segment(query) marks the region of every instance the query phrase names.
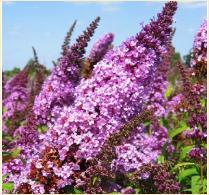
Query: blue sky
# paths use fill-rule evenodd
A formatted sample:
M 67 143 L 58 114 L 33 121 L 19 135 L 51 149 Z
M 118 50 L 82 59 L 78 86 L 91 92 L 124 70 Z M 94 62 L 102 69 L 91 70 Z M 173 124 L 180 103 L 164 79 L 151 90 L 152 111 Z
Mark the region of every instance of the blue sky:
M 104 33 L 111 32 L 115 34 L 114 46 L 116 46 L 131 35 L 135 35 L 140 29 L 140 23 L 142 22 L 146 23 L 162 9 L 164 3 L 156 2 L 3 2 L 3 37 L 3 70 L 8 70 L 14 67 L 24 67 L 28 60 L 33 56 L 31 47 L 34 46 L 36 48 L 40 62 L 44 64 L 49 68 L 53 66 L 51 62 L 59 57 L 61 49 L 60 48 L 67 31 L 76 18 L 78 22 L 72 37 L 71 44 L 75 39 L 88 25 L 96 16 L 101 16 L 101 21 L 91 41 L 87 50 L 88 51 L 96 39 Z M 175 22 L 173 26 L 176 27 L 176 33 L 173 40 L 173 44 L 183 57 L 183 55 L 187 54 L 192 46 L 194 36 L 202 21 L 207 15 L 207 6 L 206 1 L 187 2 L 187 3 L 180 2 L 174 18 Z

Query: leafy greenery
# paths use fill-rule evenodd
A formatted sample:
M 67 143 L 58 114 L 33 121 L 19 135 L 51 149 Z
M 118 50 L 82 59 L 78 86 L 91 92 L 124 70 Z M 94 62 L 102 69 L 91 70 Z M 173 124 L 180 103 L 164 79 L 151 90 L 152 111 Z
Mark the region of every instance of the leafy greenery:
M 13 191 L 14 185 L 13 183 L 3 183 L 2 185 L 2 189 L 7 191 L 8 192 L 12 192 Z
M 9 78 L 10 78 L 16 74 L 20 72 L 20 68 L 14 67 L 16 68 L 12 68 L 14 69 L 12 70 L 3 71 L 3 75 L 5 75 Z
M 172 138 L 178 135 L 183 132 L 183 131 L 188 129 L 188 127 L 186 123 L 184 122 L 180 122 L 179 126 L 181 126 L 177 128 L 169 131 L 169 137 Z

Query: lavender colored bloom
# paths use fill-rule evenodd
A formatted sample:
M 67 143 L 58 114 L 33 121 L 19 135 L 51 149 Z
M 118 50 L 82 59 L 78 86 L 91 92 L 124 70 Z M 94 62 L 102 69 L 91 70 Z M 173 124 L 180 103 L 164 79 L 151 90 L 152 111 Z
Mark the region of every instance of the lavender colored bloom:
M 36 97 L 33 109 L 36 116 L 41 124 L 47 124 L 47 122 L 53 122 L 54 116 L 56 119 L 57 113 L 57 109 L 61 108 L 65 105 L 71 105 L 74 100 L 74 88 L 78 83 L 80 79 L 79 72 L 79 68 L 80 60 L 85 52 L 84 48 L 86 47 L 88 42 L 93 34 L 99 20 L 98 17 L 87 29 L 87 31 L 84 31 L 84 35 L 80 36 L 76 41 L 77 41 L 67 52 L 64 56 L 59 59 L 58 65 L 53 70 L 51 74 L 44 83 L 40 94 Z
M 167 110 L 170 112 L 174 113 L 177 106 L 180 104 L 184 97 L 182 94 L 179 94 L 173 97 L 172 98 L 171 100 L 167 102 Z
M 134 171 L 138 169 L 144 164 L 152 162 L 154 163 L 155 162 L 157 157 L 161 152 L 162 147 L 166 142 L 168 137 L 167 130 L 166 128 L 154 125 L 151 126 L 152 131 L 152 135 L 148 135 L 140 128 L 128 139 L 126 143 L 120 146 L 116 147 L 116 153 L 118 157 L 117 159 L 113 160 L 112 167 L 117 170 L 128 172 L 130 171 Z
M 128 187 L 121 190 L 122 195 L 123 194 L 135 194 L 136 192 L 132 187 Z
M 154 71 L 159 63 L 159 56 L 157 57 L 161 52 L 165 53 L 165 50 L 161 50 L 161 46 L 156 46 L 152 49 L 144 47 L 150 41 L 157 41 L 156 38 L 152 38 L 144 43 L 142 36 L 152 33 L 151 26 L 147 25 L 142 31 L 142 33 L 129 39 L 116 49 L 114 51 L 111 57 L 103 60 L 96 65 L 91 78 L 87 80 L 81 80 L 81 82 L 76 88 L 75 92 L 76 98 L 72 107 L 64 107 L 63 111 L 58 119 L 55 123 L 49 130 L 46 135 L 46 139 L 52 143 L 55 147 L 59 146 L 60 157 L 64 160 L 71 145 L 75 143 L 80 146 L 75 156 L 77 158 L 89 158 L 96 155 L 99 151 L 100 147 L 105 141 L 110 134 L 116 132 L 123 123 L 142 110 L 145 102 L 148 101 L 150 89 L 152 88 L 151 82 L 153 77 Z M 163 43 L 169 40 L 168 36 L 171 31 L 169 26 L 173 20 L 168 20 L 168 26 L 164 27 L 168 34 L 164 38 L 166 39 L 161 42 Z M 166 10 L 170 5 L 175 7 L 175 3 L 167 4 Z M 168 13 L 172 15 L 170 9 Z M 162 19 L 160 14 L 158 19 Z
M 97 40 L 92 47 L 92 48 L 89 55 L 83 63 L 82 71 L 82 75 L 84 78 L 88 78 L 90 77 L 95 64 L 101 60 L 102 60 L 105 55 L 107 55 L 107 53 L 111 48 L 111 44 L 114 38 L 114 35 L 111 33 L 109 33 L 104 35 Z
M 169 171 L 168 166 L 165 164 L 156 164 L 154 165 L 150 164 L 146 164 L 141 167 L 140 170 L 135 172 L 134 175 L 135 175 L 133 181 L 135 181 L 136 186 L 138 186 L 142 191 L 142 193 L 151 194 L 155 193 L 164 194 L 175 194 L 180 192 L 180 186 L 178 182 L 176 180 L 175 175 L 171 174 Z M 149 177 L 145 179 L 140 176 L 143 174 L 145 174 L 148 173 Z
M 82 80 L 80 84 L 76 89 L 76 99 L 74 103 L 74 107 L 69 107 L 64 109 L 56 123 L 47 133 L 46 138 L 52 142 L 54 146 L 62 144 L 62 148 L 60 151 L 60 156 L 64 159 L 70 145 L 74 143 L 78 144 L 80 149 L 76 153 L 76 158 L 88 158 L 96 155 L 99 151 L 100 146 L 112 132 L 116 132 L 119 127 L 123 124 L 123 121 L 127 121 L 134 115 L 142 110 L 144 102 L 148 101 L 149 93 L 151 86 L 147 83 L 150 83 L 156 64 L 157 66 L 155 50 L 148 49 L 142 45 L 144 41 L 138 42 L 136 38 L 131 37 L 118 48 L 115 49 L 111 57 L 100 62 L 96 65 L 91 79 L 87 80 Z M 52 132 L 58 135 L 58 138 L 52 136 Z M 67 131 L 67 129 L 71 129 L 72 133 Z M 147 35 L 150 29 L 147 29 Z M 68 133 L 72 134 L 69 137 Z M 139 53 L 136 56 L 135 53 Z M 156 49 L 158 52 L 158 47 Z
M 171 141 L 172 140 L 168 140 L 168 142 L 167 149 L 168 153 L 172 154 L 175 150 L 175 148 Z
M 207 20 L 204 20 L 201 25 L 195 37 L 193 45 L 192 58 L 191 62 L 191 66 L 194 66 L 201 62 L 205 64 L 207 64 Z
M 98 63 L 95 66 L 90 79 L 82 79 L 73 92 L 75 92 L 75 99 L 72 105 L 65 104 L 60 112 L 58 117 L 53 124 L 49 124 L 49 128 L 46 134 L 42 136 L 43 141 L 40 145 L 40 149 L 32 161 L 37 165 L 29 170 L 24 170 L 18 180 L 14 181 L 21 189 L 21 185 L 28 190 L 32 190 L 26 185 L 24 176 L 32 174 L 34 178 L 38 172 L 39 179 L 43 177 L 45 169 L 40 169 L 40 160 L 43 167 L 48 167 L 47 171 L 55 178 L 61 179 L 66 181 L 72 179 L 74 175 L 81 167 L 80 163 L 83 159 L 87 161 L 95 157 L 100 151 L 102 146 L 111 134 L 117 133 L 121 126 L 125 124 L 133 117 L 142 112 L 148 102 L 153 85 L 154 78 L 157 67 L 161 62 L 163 57 L 167 52 L 171 31 L 172 17 L 175 12 L 177 6 L 176 2 L 168 2 L 165 6 L 162 12 L 158 16 L 156 20 L 145 26 L 140 33 L 132 37 L 113 50 Z M 156 159 L 162 146 L 167 138 L 167 129 L 153 126 L 153 131 L 152 135 L 148 136 L 139 128 L 132 142 L 127 141 L 124 146 L 129 144 L 131 148 L 139 148 L 139 153 L 135 152 L 134 162 L 129 164 L 135 168 L 139 168 L 141 162 L 149 162 Z M 47 112 L 34 110 L 39 115 L 48 116 L 48 111 L 52 109 L 51 105 L 57 105 L 52 100 L 63 98 L 70 93 L 64 91 L 65 88 L 58 84 L 54 84 L 58 77 L 62 77 L 63 66 L 58 66 L 52 75 L 56 75 L 56 79 L 52 79 L 52 76 L 45 83 L 43 89 L 47 91 L 38 97 L 38 101 L 44 101 L 44 104 L 39 104 L 39 106 L 46 108 Z M 52 183 L 47 183 L 48 187 L 48 192 L 56 192 L 61 189 L 53 180 Z M 65 90 L 72 90 L 71 83 L 73 82 L 65 77 L 69 87 Z M 48 97 L 48 89 L 50 85 L 55 85 L 49 89 L 53 91 Z M 55 94 L 54 86 L 60 86 L 59 90 Z M 70 49 L 76 53 L 76 45 Z M 76 68 L 69 70 L 76 74 Z M 139 157 L 145 151 L 143 160 Z M 65 66 L 68 67 L 68 62 L 65 58 Z M 118 151 L 118 160 L 122 154 Z M 74 54 L 69 51 L 69 55 Z M 144 142 L 139 142 L 144 138 Z M 75 76 L 70 73 L 69 76 Z M 125 167 L 126 163 L 121 165 Z M 27 183 L 30 184 L 29 178 Z M 129 167 L 125 170 L 129 171 Z M 47 148 L 50 148 L 48 152 Z
M 145 180 L 149 178 L 150 177 L 150 173 L 149 172 L 145 172 L 140 174 L 140 179 Z
M 193 148 L 188 152 L 190 153 L 188 153 L 191 158 L 199 162 L 201 161 L 205 161 L 206 162 L 207 157 L 207 153 L 206 149 L 200 148 Z
M 155 77 L 154 79 L 152 91 L 150 95 L 150 100 L 148 108 L 153 108 L 157 111 L 155 111 L 155 115 L 159 117 L 165 117 L 167 114 L 166 107 L 167 101 L 164 95 L 166 91 L 168 83 L 167 79 L 167 75 L 168 69 L 169 68 L 170 58 L 173 52 L 171 45 L 167 52 L 162 61 L 161 64 L 158 65 Z
M 193 139 L 199 141 L 199 142 L 204 140 L 205 142 L 207 138 L 207 133 L 205 132 L 200 131 L 196 126 L 192 131 L 186 131 L 184 132 L 187 138 Z
M 11 174 L 18 174 L 22 171 L 24 166 L 22 161 L 19 159 L 14 159 L 8 162 L 3 163 L 2 172 L 3 176 L 4 175 L 13 173 Z
M 14 131 L 17 127 L 17 122 L 21 122 L 22 119 L 23 121 L 23 114 L 27 106 L 28 100 L 28 90 L 27 86 L 28 82 L 28 75 L 32 67 L 32 63 L 30 65 L 25 67 L 25 69 L 20 72 L 9 80 L 7 82 L 4 87 L 4 93 L 3 106 L 4 110 L 3 115 L 3 120 L 4 126 L 7 128 L 3 128 L 4 133 L 6 133 L 12 135 Z M 9 124 L 6 123 L 8 122 Z
M 67 33 L 66 37 L 65 38 L 62 46 L 62 50 L 61 54 L 64 55 L 66 55 L 69 48 L 69 46 L 70 40 L 76 24 L 77 23 L 76 19 L 74 22 Z
M 87 57 L 89 61 L 93 64 L 95 64 L 101 60 L 105 55 L 110 47 L 111 44 L 114 38 L 114 35 L 112 33 L 108 33 L 104 35 L 97 40 L 92 47 L 92 50 L 91 48 L 90 53 L 88 57 Z

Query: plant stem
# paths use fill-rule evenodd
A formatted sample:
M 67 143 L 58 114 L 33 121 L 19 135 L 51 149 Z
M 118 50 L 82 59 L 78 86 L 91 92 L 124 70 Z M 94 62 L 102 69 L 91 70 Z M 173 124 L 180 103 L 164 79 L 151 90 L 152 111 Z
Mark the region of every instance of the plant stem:
M 202 194 L 204 194 L 204 190 L 203 181 L 203 170 L 202 159 L 201 161 L 200 168 L 200 172 L 201 186 L 201 190 Z

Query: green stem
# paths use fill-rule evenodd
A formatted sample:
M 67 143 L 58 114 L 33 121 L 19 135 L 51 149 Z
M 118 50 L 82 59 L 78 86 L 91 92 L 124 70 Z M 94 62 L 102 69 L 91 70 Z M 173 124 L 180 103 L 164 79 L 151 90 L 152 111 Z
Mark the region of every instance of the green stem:
M 201 184 L 201 188 L 202 194 L 204 194 L 204 190 L 203 181 L 203 168 L 202 161 L 201 159 L 200 170 L 200 176 Z

